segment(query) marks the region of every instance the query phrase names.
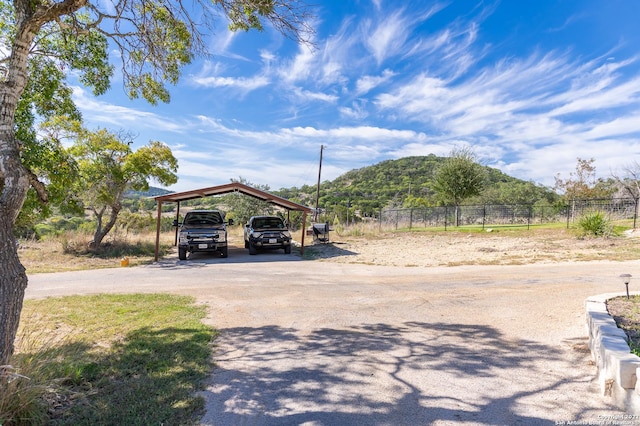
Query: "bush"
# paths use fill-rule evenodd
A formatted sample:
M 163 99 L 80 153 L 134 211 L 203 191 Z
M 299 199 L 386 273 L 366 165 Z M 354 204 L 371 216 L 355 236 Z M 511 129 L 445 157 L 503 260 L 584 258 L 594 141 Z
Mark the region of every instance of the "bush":
M 34 232 L 36 236 L 36 238 L 41 238 L 50 235 L 54 235 L 58 234 L 54 226 L 47 224 L 42 223 L 34 226 Z
M 611 223 L 603 212 L 594 212 L 592 213 L 587 213 L 579 220 L 578 225 L 583 235 L 589 235 L 601 237 L 611 236 L 613 228 Z

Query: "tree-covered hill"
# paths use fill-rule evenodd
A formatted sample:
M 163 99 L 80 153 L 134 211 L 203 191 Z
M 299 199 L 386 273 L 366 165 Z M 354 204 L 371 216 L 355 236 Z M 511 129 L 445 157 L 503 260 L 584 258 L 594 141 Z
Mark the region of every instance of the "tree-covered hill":
M 319 208 L 335 211 L 349 207 L 364 216 L 374 216 L 381 208 L 431 206 L 440 205 L 444 202 L 433 189 L 433 180 L 437 169 L 447 157 L 429 156 L 416 156 L 386 161 L 370 166 L 350 171 L 332 181 L 323 181 L 320 186 Z M 487 179 L 486 188 L 480 196 L 467 200 L 466 204 L 520 204 L 551 203 L 558 199 L 558 195 L 547 187 L 512 177 L 495 168 L 485 167 Z M 306 185 L 300 188 L 285 188 L 274 192 L 279 195 L 296 201 L 315 208 L 317 186 Z

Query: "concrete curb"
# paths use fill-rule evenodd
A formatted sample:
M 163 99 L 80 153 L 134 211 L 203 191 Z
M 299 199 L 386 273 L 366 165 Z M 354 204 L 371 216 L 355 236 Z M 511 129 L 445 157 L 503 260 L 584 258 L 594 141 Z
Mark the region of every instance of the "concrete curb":
M 631 354 L 626 334 L 622 329 L 618 328 L 613 318 L 609 315 L 606 305 L 607 300 L 612 298 L 627 295 L 622 293 L 606 293 L 588 297 L 585 302 L 587 331 L 589 335 L 589 346 L 592 357 L 598 369 L 598 378 L 602 397 L 611 397 L 614 404 L 629 413 L 634 414 L 640 414 L 640 381 L 636 380 L 640 372 L 640 357 Z

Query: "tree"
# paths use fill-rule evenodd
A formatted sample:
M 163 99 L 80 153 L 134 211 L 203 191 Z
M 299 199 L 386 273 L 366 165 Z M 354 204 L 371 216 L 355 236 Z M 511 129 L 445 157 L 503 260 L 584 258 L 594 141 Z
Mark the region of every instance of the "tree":
M 480 194 L 485 186 L 486 180 L 486 171 L 477 161 L 477 157 L 471 149 L 467 148 L 455 148 L 450 155 L 441 165 L 437 170 L 434 179 L 433 188 L 439 196 L 446 202 L 454 203 L 455 209 L 455 226 L 459 225 L 459 216 L 458 212 L 460 204 L 466 199 Z
M 611 196 L 615 190 L 613 187 L 614 182 L 596 177 L 596 172 L 595 159 L 592 158 L 588 160 L 577 158 L 577 162 L 575 172 L 571 172 L 569 178 L 563 180 L 558 173 L 555 177 L 555 184 L 554 189 L 564 194 L 565 200 L 569 202 L 580 199 L 605 198 Z
M 127 134 L 115 135 L 102 128 L 94 132 L 81 129 L 71 152 L 77 160 L 80 178 L 78 182 L 79 196 L 85 208 L 93 213 L 96 223 L 96 229 L 90 246 L 98 246 L 114 226 L 122 207 L 121 203 L 127 190 L 145 191 L 149 189 L 149 179 L 153 178 L 163 185 L 171 185 L 177 181 L 178 164 L 169 147 L 159 141 L 153 141 L 134 152 L 131 148 L 132 142 Z
M 619 193 L 623 196 L 630 197 L 636 200 L 640 198 L 640 163 L 637 161 L 634 162 L 624 167 L 624 175 L 620 175 L 613 173 L 612 174 L 617 184 Z
M 238 223 L 246 223 L 252 215 L 272 215 L 274 211 L 274 207 L 273 204 L 237 192 L 224 196 L 224 203 L 231 212 L 232 210 L 234 220 Z M 238 179 L 231 179 L 231 181 L 247 185 L 262 191 L 268 192 L 270 189 L 268 185 L 253 184 L 243 177 L 239 177 Z
M 37 120 L 49 120 L 61 114 L 78 121 L 82 117 L 71 99 L 72 89 L 65 83 L 63 71 L 54 63 L 40 56 L 36 56 L 29 61 L 29 80 L 17 106 L 15 123 L 16 137 L 22 144 L 21 158 L 24 165 L 37 176 L 38 180 L 47 182 L 48 203 L 42 203 L 33 189 L 29 190 L 16 224 L 17 231 L 24 234 L 30 233 L 36 223 L 46 219 L 51 213 L 51 206 L 56 206 L 61 213 L 79 213 L 83 212 L 74 201 L 70 188 L 76 174 L 75 164 L 61 144 L 54 140 L 40 137 L 37 128 Z
M 100 95 L 108 89 L 113 70 L 108 61 L 109 42 L 120 51 L 123 83 L 131 97 L 142 97 L 152 103 L 169 101 L 169 93 L 164 83 L 176 83 L 183 67 L 197 55 L 206 53 L 204 31 L 212 26 L 217 11 L 222 11 L 230 21 L 229 27 L 234 30 L 263 29 L 263 22 L 268 21 L 284 34 L 298 41 L 308 40 L 307 11 L 299 0 L 276 0 L 265 2 L 261 0 L 195 0 L 187 4 L 172 0 L 125 0 L 114 2 L 83 0 L 15 0 L 11 3 L 3 0 L 0 4 L 0 139 L 0 365 L 7 364 L 12 353 L 25 291 L 28 282 L 25 270 L 19 259 L 14 232 L 16 221 L 31 187 L 42 203 L 50 199 L 46 186 L 22 159 L 23 144 L 16 130 L 18 105 L 31 78 L 30 66 L 40 59 L 44 67 L 53 66 L 62 72 L 77 71 L 81 82 Z
M 595 159 L 592 158 L 588 160 L 577 158 L 577 162 L 575 172 L 571 172 L 569 176 L 566 180 L 562 179 L 558 173 L 555 177 L 555 184 L 554 188 L 558 191 L 562 192 L 567 200 L 582 199 L 591 198 L 592 193 L 592 189 L 595 185 L 596 181 L 596 174 Z

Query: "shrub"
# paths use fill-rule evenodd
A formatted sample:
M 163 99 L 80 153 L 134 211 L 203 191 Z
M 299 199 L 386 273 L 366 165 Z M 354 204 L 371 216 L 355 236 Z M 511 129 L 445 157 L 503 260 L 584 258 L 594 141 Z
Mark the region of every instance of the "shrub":
M 54 226 L 48 224 L 42 223 L 34 226 L 34 231 L 37 238 L 41 238 L 50 235 L 56 235 L 57 232 Z
M 603 212 L 594 212 L 585 214 L 579 221 L 578 225 L 583 235 L 589 235 L 603 237 L 611 236 L 613 227 L 611 223 Z

